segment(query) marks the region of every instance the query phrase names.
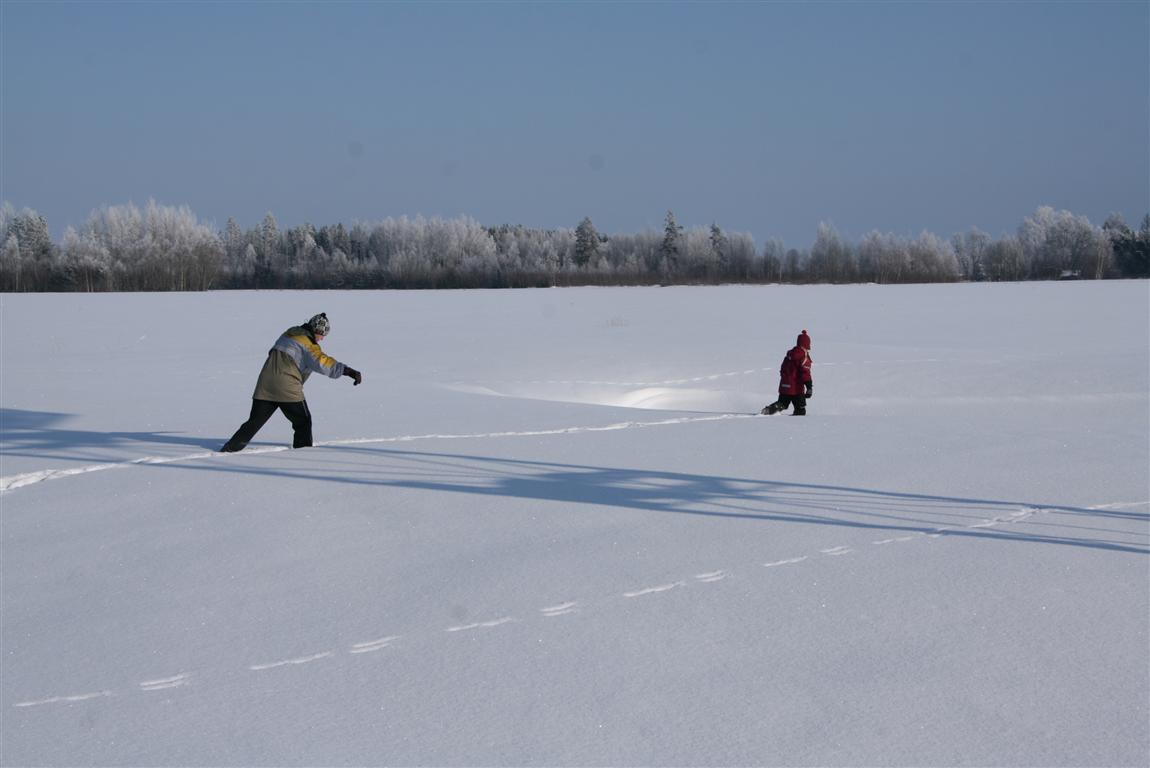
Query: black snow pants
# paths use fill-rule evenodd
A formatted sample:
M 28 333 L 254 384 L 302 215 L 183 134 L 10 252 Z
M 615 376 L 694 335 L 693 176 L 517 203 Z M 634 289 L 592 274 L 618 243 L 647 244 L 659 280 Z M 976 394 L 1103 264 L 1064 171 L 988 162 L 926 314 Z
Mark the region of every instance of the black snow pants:
M 250 417 L 235 433 L 220 450 L 225 453 L 242 451 L 277 409 L 281 410 L 293 426 L 293 448 L 309 447 L 313 445 L 311 414 L 306 401 L 294 402 L 277 402 L 253 399 Z
M 763 409 L 762 413 L 768 415 L 772 415 L 781 411 L 785 411 L 793 402 L 794 406 L 794 415 L 806 415 L 806 397 L 802 395 L 797 395 L 793 396 L 780 394 L 778 401 L 767 406 Z

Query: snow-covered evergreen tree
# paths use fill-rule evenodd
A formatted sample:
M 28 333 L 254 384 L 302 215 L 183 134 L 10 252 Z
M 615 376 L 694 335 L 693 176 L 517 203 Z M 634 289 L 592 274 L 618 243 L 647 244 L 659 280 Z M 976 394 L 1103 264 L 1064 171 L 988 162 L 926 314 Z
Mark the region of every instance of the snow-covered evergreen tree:
M 664 233 L 660 251 L 665 270 L 673 275 L 677 270 L 681 252 L 681 240 L 683 227 L 678 224 L 672 211 L 668 210 L 665 218 Z
M 596 259 L 600 246 L 600 237 L 589 216 L 585 217 L 575 229 L 575 262 L 577 266 L 583 267 Z
M 4 241 L 3 249 L 0 253 L 0 291 L 20 291 L 24 289 L 22 278 L 22 263 L 18 238 L 15 234 L 9 234 Z
M 728 248 L 728 239 L 717 224 L 713 222 L 710 229 L 710 247 L 720 274 L 726 275 L 727 271 L 730 254 Z

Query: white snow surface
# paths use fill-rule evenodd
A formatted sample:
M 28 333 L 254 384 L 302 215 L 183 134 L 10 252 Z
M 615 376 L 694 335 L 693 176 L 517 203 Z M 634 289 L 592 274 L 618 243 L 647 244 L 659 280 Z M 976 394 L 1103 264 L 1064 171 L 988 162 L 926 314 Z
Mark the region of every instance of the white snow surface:
M 1146 766 L 1150 760 L 1150 479 L 1150 293 L 1146 281 L 918 286 L 597 288 L 444 292 L 220 292 L 196 294 L 3 295 L 0 299 L 0 598 L 0 761 L 5 765 L 509 765 Z M 314 377 L 306 384 L 318 445 L 291 451 L 289 422 L 277 413 L 243 454 L 214 452 L 245 418 L 265 352 L 283 330 L 325 310 L 333 322 L 324 351 L 364 372 L 363 385 Z M 753 415 L 775 396 L 779 362 L 804 327 L 813 338 L 815 392 L 807 417 Z

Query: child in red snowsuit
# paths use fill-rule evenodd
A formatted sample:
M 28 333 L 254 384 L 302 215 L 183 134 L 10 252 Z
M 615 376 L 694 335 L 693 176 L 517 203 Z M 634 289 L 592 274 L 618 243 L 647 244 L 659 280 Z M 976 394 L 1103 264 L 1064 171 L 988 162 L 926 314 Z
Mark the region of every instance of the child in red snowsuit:
M 806 415 L 806 400 L 813 396 L 813 382 L 811 372 L 812 360 L 810 354 L 811 340 L 805 328 L 798 337 L 796 346 L 786 354 L 780 368 L 779 397 L 777 401 L 763 408 L 761 414 L 770 415 L 786 410 L 793 402 L 794 406 L 794 415 Z

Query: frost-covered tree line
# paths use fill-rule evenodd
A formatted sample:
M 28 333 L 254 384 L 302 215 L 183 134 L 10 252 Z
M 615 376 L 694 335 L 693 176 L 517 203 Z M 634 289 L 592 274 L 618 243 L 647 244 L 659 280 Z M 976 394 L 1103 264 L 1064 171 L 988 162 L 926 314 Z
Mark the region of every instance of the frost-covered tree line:
M 711 281 L 751 278 L 756 256 L 753 239 L 747 234 L 724 234 L 716 227 L 681 231 L 671 256 L 663 248 L 664 235 L 655 232 L 606 237 L 586 217 L 573 229 L 535 229 L 517 225 L 484 226 L 470 217 L 447 219 L 416 217 L 389 218 L 379 223 L 358 223 L 348 228 L 341 223 L 317 229 L 309 224 L 281 231 L 273 215 L 267 214 L 258 228 L 244 231 L 230 219 L 222 236 L 224 255 L 221 278 L 231 287 L 392 288 L 510 287 L 586 284 L 644 283 L 683 279 Z
M 218 286 L 223 252 L 218 234 L 210 227 L 199 222 L 189 208 L 157 205 L 153 200 L 142 210 L 134 205 L 107 206 L 92 213 L 81 229 L 67 228 L 59 245 L 51 241 L 46 219 L 31 208 L 16 212 L 8 202 L 0 206 L 0 232 L 4 232 L 4 243 L 0 258 L 0 290 L 11 291 L 136 291 L 204 290 Z
M 750 234 L 725 231 L 719 226 L 684 228 L 668 210 L 662 231 L 606 235 L 586 216 L 572 229 L 539 229 L 516 225 L 485 226 L 471 218 L 388 218 L 381 222 L 281 228 L 271 212 L 255 227 L 245 230 L 230 218 L 222 232 L 202 222 L 186 207 L 167 207 L 151 201 L 142 209 L 132 204 L 99 208 L 78 228 L 68 227 L 59 243 L 52 242 L 47 221 L 34 210 L 0 206 L 0 291 L 152 291 L 242 288 L 420 288 L 549 286 L 556 285 L 745 282 L 927 282 L 1080 278 L 1150 277 L 1150 213 L 1136 232 L 1117 214 L 1097 228 L 1085 217 L 1043 206 L 1024 220 L 1015 233 L 996 239 L 975 228 L 945 240 L 928 231 L 912 236 L 872 231 L 857 242 L 846 241 L 829 222 L 819 224 L 812 247 L 796 250 L 773 238 L 758 250 Z

